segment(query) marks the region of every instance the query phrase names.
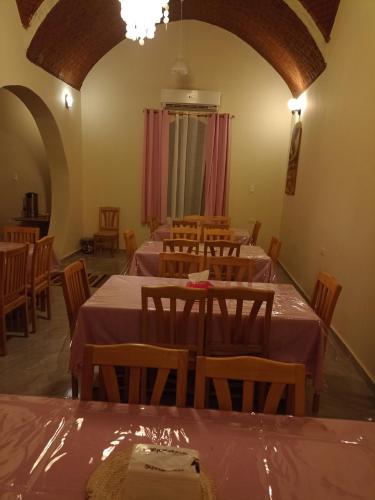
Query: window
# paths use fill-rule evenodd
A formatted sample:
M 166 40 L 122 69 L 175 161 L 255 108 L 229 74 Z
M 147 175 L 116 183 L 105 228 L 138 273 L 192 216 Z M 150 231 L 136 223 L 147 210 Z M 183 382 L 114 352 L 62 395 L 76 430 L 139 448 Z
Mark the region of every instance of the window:
M 207 124 L 207 118 L 202 116 L 183 114 L 177 114 L 173 116 L 169 126 L 169 151 L 168 174 L 168 200 L 167 215 L 173 218 L 178 218 L 182 217 L 186 214 L 199 214 L 204 213 L 204 170 L 205 153 L 204 149 Z

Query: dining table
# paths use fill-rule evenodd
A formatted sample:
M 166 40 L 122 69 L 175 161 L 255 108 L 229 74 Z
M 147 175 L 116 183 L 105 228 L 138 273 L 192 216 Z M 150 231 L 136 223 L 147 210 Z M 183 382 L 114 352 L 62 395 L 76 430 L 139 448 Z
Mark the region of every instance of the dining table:
M 157 241 L 162 241 L 171 237 L 171 226 L 167 224 L 163 224 L 158 227 L 152 234 L 152 240 Z M 238 242 L 246 246 L 249 242 L 250 236 L 249 230 L 244 229 L 240 228 L 230 228 L 233 232 L 233 241 Z
M 187 279 L 114 275 L 80 307 L 71 345 L 70 367 L 73 374 L 78 377 L 82 369 L 84 344 L 96 344 L 100 345 L 141 342 L 141 313 L 142 309 L 141 290 L 143 286 L 161 286 L 172 285 L 185 287 L 188 283 Z M 304 363 L 308 373 L 312 375 L 314 388 L 317 393 L 321 391 L 323 383 L 324 333 L 320 319 L 294 287 L 288 284 L 223 282 L 210 280 L 213 286 L 231 287 L 236 286 L 270 290 L 275 292 L 272 312 L 269 345 L 269 358 L 279 361 Z M 215 303 L 213 319 L 213 341 L 220 339 L 220 307 Z M 264 311 L 264 305 L 258 315 L 254 335 L 259 337 Z M 229 314 L 235 314 L 235 303 L 228 303 Z M 191 335 L 186 342 L 194 340 L 194 331 L 190 331 Z M 198 308 L 194 305 L 193 314 L 197 314 Z M 178 304 L 178 311 L 182 309 L 182 304 Z M 246 310 L 248 303 L 244 308 L 244 315 Z
M 129 271 L 129 275 L 148 276 L 159 276 L 159 256 L 163 249 L 163 242 L 150 240 L 143 243 L 135 252 L 131 261 Z M 269 282 L 273 280 L 274 274 L 273 264 L 272 260 L 261 247 L 248 245 L 241 245 L 240 250 L 240 257 L 249 259 L 252 267 L 251 276 L 251 281 L 262 282 Z M 202 256 L 204 252 L 204 243 L 199 243 L 199 252 Z
M 204 410 L 159 406 L 132 405 L 30 396 L 0 395 L 0 498 L 7 500 L 82 500 L 87 497 L 87 484 L 94 471 L 114 460 L 123 460 L 134 444 L 140 443 L 193 449 L 199 452 L 200 468 L 208 479 L 217 500 L 291 500 L 340 500 L 344 499 L 373 500 L 375 488 L 375 425 L 371 422 Z M 107 498 L 111 498 L 111 481 L 107 482 Z

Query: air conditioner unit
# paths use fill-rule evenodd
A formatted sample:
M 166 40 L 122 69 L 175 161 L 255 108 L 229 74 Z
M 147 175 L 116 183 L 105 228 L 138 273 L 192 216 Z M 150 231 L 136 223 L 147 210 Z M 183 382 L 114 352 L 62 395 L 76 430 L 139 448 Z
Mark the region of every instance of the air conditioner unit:
M 170 89 L 161 89 L 161 104 L 164 109 L 173 110 L 182 110 L 207 111 L 216 112 L 220 106 L 221 93 L 216 91 L 198 90 Z

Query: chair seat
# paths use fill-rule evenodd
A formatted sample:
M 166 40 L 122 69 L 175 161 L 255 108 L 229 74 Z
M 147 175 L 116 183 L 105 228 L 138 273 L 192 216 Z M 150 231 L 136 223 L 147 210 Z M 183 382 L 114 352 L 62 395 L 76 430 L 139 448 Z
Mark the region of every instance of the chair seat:
M 94 233 L 94 238 L 98 238 L 96 237 L 103 238 L 114 238 L 118 236 L 120 232 L 116 231 L 108 230 L 104 230 L 102 231 L 101 231 Z

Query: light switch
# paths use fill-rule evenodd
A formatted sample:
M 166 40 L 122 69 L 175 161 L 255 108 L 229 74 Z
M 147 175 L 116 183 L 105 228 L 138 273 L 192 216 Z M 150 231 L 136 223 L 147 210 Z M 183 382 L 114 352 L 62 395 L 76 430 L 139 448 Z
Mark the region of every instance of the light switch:
M 13 181 L 17 182 L 19 178 L 18 175 L 18 173 L 16 172 L 14 172 L 12 177 Z
M 255 186 L 256 185 L 252 184 L 250 186 L 250 193 L 254 193 L 255 191 Z

